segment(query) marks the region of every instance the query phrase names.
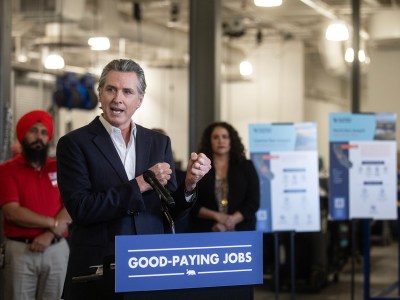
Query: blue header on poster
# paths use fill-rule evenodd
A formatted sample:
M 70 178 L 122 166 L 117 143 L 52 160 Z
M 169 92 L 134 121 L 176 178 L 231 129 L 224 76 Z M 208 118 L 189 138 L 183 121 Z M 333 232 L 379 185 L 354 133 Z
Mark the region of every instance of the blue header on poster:
M 379 140 L 395 140 L 395 136 L 396 114 L 392 113 L 359 114 L 345 113 L 330 113 L 330 131 L 329 136 L 331 142 L 368 141 Z
M 244 232 L 178 234 L 122 236 L 116 236 L 116 292 L 161 290 L 223 286 L 260 284 L 263 282 L 262 257 L 262 233 L 255 231 Z
M 317 131 L 315 123 L 303 122 L 305 123 L 298 123 L 254 124 L 249 124 L 250 150 L 251 153 L 261 153 L 277 151 L 290 151 L 313 150 L 317 149 Z

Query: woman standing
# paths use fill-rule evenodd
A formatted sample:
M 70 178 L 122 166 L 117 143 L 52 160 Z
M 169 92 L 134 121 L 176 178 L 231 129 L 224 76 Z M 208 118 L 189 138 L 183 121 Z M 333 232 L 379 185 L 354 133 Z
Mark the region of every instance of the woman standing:
M 216 122 L 209 125 L 203 133 L 200 144 L 199 150 L 211 158 L 212 164 L 212 168 L 198 184 L 198 198 L 196 204 L 192 210 L 192 230 L 196 232 L 218 232 L 255 230 L 256 226 L 256 211 L 258 210 L 260 201 L 259 180 L 256 170 L 251 160 L 246 159 L 245 150 L 237 131 L 229 124 L 225 122 Z

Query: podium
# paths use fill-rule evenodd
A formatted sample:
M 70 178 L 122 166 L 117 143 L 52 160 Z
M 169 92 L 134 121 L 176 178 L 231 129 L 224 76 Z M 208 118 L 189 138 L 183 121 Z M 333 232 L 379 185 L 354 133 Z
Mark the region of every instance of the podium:
M 253 300 L 254 296 L 253 285 L 235 286 L 212 287 L 206 288 L 180 289 L 174 290 L 150 291 L 138 292 L 114 293 L 115 277 L 115 271 L 111 270 L 101 275 L 97 275 L 81 276 L 85 278 L 76 277 L 73 284 L 75 289 L 79 289 L 81 295 L 82 295 L 81 299 L 114 300 L 189 300 L 219 300 L 223 299 L 236 300 Z
M 232 232 L 230 233 L 211 233 L 168 235 L 116 236 L 116 256 L 105 258 L 100 272 L 90 275 L 74 277 L 72 287 L 74 295 L 79 294 L 81 299 L 128 300 L 133 299 L 138 300 L 177 300 L 181 299 L 200 300 L 219 300 L 223 299 L 236 300 L 252 300 L 254 296 L 253 285 L 262 283 L 263 279 L 262 268 L 262 232 Z

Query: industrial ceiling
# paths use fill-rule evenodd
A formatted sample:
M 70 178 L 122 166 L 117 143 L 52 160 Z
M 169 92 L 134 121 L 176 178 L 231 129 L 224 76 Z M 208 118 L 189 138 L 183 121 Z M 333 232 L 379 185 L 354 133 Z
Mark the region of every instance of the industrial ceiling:
M 42 59 L 44 55 L 54 50 L 61 51 L 66 65 L 64 70 L 79 72 L 94 72 L 107 61 L 116 57 L 129 57 L 153 66 L 173 68 L 187 67 L 189 59 L 188 49 L 189 15 L 190 0 L 140 0 L 136 1 L 120 0 L 111 1 L 107 0 L 12 0 L 12 30 L 13 52 L 12 64 L 15 69 L 35 70 L 43 72 Z M 234 64 L 245 57 L 251 49 L 272 40 L 300 40 L 305 44 L 306 54 L 318 55 L 320 51 L 319 42 L 327 23 L 333 19 L 338 18 L 352 25 L 352 5 L 350 0 L 283 0 L 283 6 L 268 8 L 255 7 L 253 0 L 221 0 L 221 24 L 223 35 L 224 53 L 228 53 Z M 380 46 L 377 42 L 370 39 L 369 34 L 371 17 L 383 11 L 400 9 L 400 0 L 360 0 L 361 31 L 366 34 L 368 47 Z M 90 36 L 106 36 L 110 38 L 111 48 L 106 51 L 92 51 L 86 42 Z M 386 46 L 399 47 L 399 38 L 395 37 Z

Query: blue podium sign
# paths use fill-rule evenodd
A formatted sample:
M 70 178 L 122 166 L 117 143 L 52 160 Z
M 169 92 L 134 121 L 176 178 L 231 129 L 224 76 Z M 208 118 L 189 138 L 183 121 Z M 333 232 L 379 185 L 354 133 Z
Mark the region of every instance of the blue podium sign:
M 244 232 L 206 233 L 151 235 L 116 236 L 116 241 L 115 292 L 125 292 L 210 287 L 261 284 L 263 280 L 262 245 L 262 232 L 256 231 L 248 231 Z

